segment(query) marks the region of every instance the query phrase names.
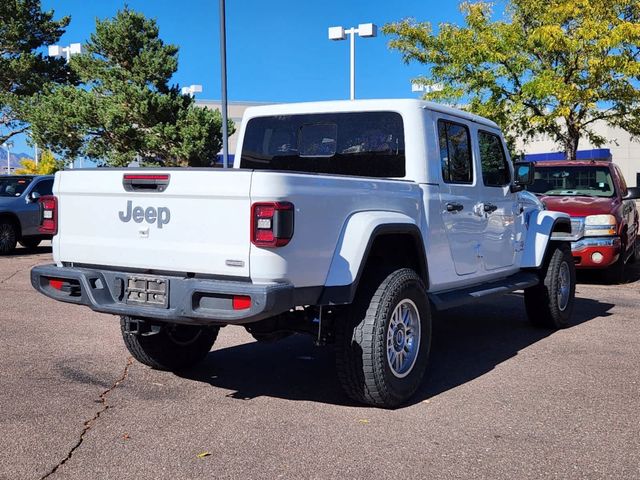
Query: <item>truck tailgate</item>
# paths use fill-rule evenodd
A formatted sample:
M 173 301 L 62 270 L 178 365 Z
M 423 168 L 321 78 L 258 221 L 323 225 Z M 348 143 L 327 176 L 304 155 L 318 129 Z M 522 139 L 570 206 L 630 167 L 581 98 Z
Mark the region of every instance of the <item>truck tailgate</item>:
M 110 169 L 64 171 L 57 175 L 53 193 L 58 197 L 58 234 L 54 239 L 54 258 L 58 262 L 197 273 L 244 277 L 249 277 L 250 217 L 250 189 L 252 172 L 247 170 L 197 169 L 160 169 L 156 170 Z

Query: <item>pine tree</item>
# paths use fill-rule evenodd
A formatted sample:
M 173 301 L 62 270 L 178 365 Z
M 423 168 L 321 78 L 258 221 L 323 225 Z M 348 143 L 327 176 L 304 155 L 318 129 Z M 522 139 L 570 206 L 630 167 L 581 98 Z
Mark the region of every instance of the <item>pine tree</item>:
M 14 136 L 27 130 L 29 126 L 25 121 L 29 107 L 39 92 L 51 84 L 71 82 L 73 78 L 69 73 L 64 60 L 45 56 L 37 50 L 42 47 L 57 42 L 71 19 L 67 17 L 53 21 L 54 11 L 42 12 L 40 0 L 2 0 L 0 4 L 0 144 Z
M 204 166 L 212 165 L 221 147 L 221 116 L 219 111 L 206 110 L 196 106 L 193 98 L 181 94 L 178 85 L 170 85 L 171 78 L 177 69 L 177 47 L 163 42 L 159 37 L 159 30 L 155 21 L 125 7 L 113 19 L 97 20 L 96 29 L 86 46 L 86 52 L 71 58 L 71 70 L 81 79 L 79 87 L 62 85 L 43 95 L 30 118 L 36 140 L 58 154 L 70 159 L 82 156 L 110 166 L 125 166 L 138 157 L 146 164 Z

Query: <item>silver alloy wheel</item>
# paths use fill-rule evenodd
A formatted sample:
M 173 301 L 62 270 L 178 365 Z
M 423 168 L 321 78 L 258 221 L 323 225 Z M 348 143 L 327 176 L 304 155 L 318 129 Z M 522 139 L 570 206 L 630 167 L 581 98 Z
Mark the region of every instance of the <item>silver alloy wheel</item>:
M 398 378 L 404 378 L 410 373 L 417 359 L 420 346 L 421 330 L 420 316 L 417 307 L 413 301 L 409 299 L 402 299 L 395 308 L 391 316 L 387 332 L 387 361 L 393 375 Z
M 568 263 L 565 261 L 561 263 L 558 276 L 559 283 L 557 293 L 557 297 L 558 307 L 560 311 L 564 311 L 568 306 L 571 288 L 571 280 Z
M 9 247 L 12 241 L 13 235 L 12 228 L 8 223 L 0 224 L 0 246 L 3 249 Z

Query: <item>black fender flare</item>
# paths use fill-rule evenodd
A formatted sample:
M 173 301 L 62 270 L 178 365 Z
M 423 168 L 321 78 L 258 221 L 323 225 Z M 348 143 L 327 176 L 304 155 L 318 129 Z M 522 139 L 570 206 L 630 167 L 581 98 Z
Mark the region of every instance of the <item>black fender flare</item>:
M 428 263 L 423 238 L 419 229 L 415 224 L 405 223 L 392 223 L 379 225 L 375 227 L 369 239 L 359 266 L 356 277 L 353 283 L 349 285 L 339 286 L 324 286 L 318 302 L 319 305 L 333 305 L 348 304 L 352 303 L 355 296 L 374 244 L 377 239 L 382 236 L 398 234 L 411 236 L 413 240 L 418 253 L 418 273 L 428 289 Z

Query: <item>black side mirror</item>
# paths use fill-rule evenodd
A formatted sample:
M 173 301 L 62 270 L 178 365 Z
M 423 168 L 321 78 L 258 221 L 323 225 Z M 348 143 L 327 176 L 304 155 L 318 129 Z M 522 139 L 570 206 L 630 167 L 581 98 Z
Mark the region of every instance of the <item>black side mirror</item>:
M 627 193 L 624 197 L 625 200 L 631 200 L 640 199 L 640 187 L 630 187 L 627 189 Z
M 29 201 L 33 203 L 37 203 L 38 200 L 41 196 L 41 194 L 35 191 L 34 191 L 30 193 L 28 197 Z
M 534 164 L 531 162 L 518 162 L 514 165 L 515 175 L 514 184 L 524 186 L 533 184 L 534 178 Z
M 514 181 L 511 187 L 511 191 L 515 192 L 523 190 L 525 186 L 533 184 L 534 178 L 534 164 L 531 162 L 516 162 L 514 165 Z

